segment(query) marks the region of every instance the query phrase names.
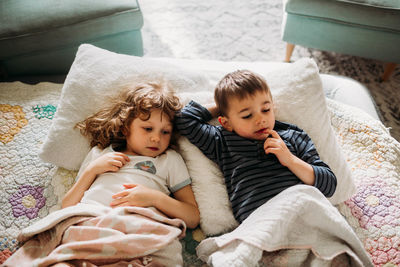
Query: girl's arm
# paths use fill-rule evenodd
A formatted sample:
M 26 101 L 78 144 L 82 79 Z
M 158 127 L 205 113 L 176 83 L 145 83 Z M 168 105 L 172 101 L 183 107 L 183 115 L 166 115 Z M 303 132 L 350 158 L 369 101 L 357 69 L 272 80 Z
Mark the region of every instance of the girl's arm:
M 174 193 L 175 199 L 157 190 L 148 188 L 142 185 L 130 184 L 124 184 L 125 190 L 118 193 L 113 196 L 114 200 L 111 204 L 112 207 L 123 206 L 127 206 L 154 207 L 168 216 L 172 218 L 179 218 L 183 220 L 189 228 L 194 228 L 199 224 L 200 218 L 199 212 L 192 189 L 190 185 L 185 186 Z
M 177 200 L 181 202 L 177 207 L 177 209 L 172 209 L 170 216 L 180 218 L 185 221 L 189 228 L 193 228 L 197 227 L 200 221 L 200 214 L 198 208 L 197 203 L 194 196 L 191 185 L 187 185 L 174 193 L 175 199 L 171 198 L 173 200 Z M 161 205 L 164 203 L 160 203 L 160 207 Z M 179 206 L 183 206 L 180 209 Z
M 115 152 L 111 152 L 113 153 L 108 153 L 101 156 L 89 163 L 80 176 L 78 180 L 66 194 L 62 201 L 62 208 L 68 207 L 77 204 L 81 200 L 83 196 L 85 191 L 88 190 L 98 175 L 108 171 L 116 172 L 129 161 L 129 157 L 123 153 Z
M 91 185 L 95 179 L 96 175 L 88 166 L 83 172 L 82 174 L 77 181 L 66 194 L 63 198 L 61 207 L 64 208 L 75 205 L 76 204 L 82 199 L 84 193 Z

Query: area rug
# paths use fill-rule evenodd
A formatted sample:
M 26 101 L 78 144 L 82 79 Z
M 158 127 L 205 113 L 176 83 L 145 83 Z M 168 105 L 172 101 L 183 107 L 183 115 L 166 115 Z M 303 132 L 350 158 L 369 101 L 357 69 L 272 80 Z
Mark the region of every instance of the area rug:
M 171 57 L 197 59 L 210 59 L 226 61 L 283 61 L 285 54 L 285 44 L 281 39 L 281 28 L 283 9 L 281 0 L 252 0 L 246 1 L 234 0 L 230 1 L 224 0 L 207 1 L 187 0 L 175 0 L 167 1 L 148 0 L 140 2 L 144 17 L 143 37 L 144 41 L 145 56 L 156 57 Z M 312 57 L 317 63 L 322 73 L 341 75 L 357 80 L 367 87 L 375 102 L 382 120 L 386 126 L 391 128 L 391 135 L 400 141 L 400 66 L 398 66 L 389 81 L 383 83 L 379 81 L 384 69 L 384 63 L 379 61 L 329 52 L 320 51 L 297 46 L 293 53 L 292 60 L 294 61 L 302 57 Z

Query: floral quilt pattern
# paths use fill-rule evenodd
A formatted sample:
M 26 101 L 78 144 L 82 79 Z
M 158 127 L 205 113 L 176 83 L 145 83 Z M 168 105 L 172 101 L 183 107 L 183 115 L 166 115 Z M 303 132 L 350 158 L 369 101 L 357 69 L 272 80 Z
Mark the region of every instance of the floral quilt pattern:
M 357 188 L 357 193 L 344 203 L 339 205 L 339 209 L 353 228 L 369 254 L 375 266 L 385 267 L 400 266 L 400 144 L 388 134 L 387 129 L 380 123 L 355 109 L 329 100 L 328 105 L 331 115 L 332 125 L 336 132 L 351 169 Z
M 4 262 L 19 246 L 16 238 L 20 230 L 60 207 L 61 198 L 74 182 L 76 172 L 60 168 L 44 162 L 38 157 L 38 153 L 54 118 L 62 85 L 52 84 L 41 84 L 40 90 L 35 90 L 35 86 L 18 83 L 1 83 L 0 88 L 0 202 L 1 207 L 0 226 L 0 263 Z M 365 246 L 375 265 L 382 267 L 400 266 L 400 144 L 392 138 L 381 124 L 349 107 L 328 101 L 332 119 L 332 125 L 336 132 L 340 143 L 352 169 L 358 190 L 353 197 L 338 207 Z M 184 252 L 185 266 L 201 266 L 205 264 L 196 258 L 195 249 L 199 242 L 205 238 L 200 228 L 188 231 L 186 236 L 182 241 Z M 282 261 L 277 252 L 275 262 Z
M 61 85 L 48 84 L 43 91 L 37 91 L 34 86 L 27 85 L 20 83 L 2 83 L 0 90 L 0 185 L 0 202 L 2 206 L 0 224 L 0 263 L 10 256 L 18 246 L 16 237 L 20 229 L 45 216 L 56 206 L 59 197 L 54 194 L 54 188 L 51 183 L 56 167 L 41 161 L 37 155 L 51 124 L 56 108 L 60 92 Z

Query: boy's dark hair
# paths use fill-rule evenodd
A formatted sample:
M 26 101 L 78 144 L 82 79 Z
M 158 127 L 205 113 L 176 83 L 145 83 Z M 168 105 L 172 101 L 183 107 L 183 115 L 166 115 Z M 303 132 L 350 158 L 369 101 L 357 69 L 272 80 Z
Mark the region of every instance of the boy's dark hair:
M 259 91 L 268 93 L 272 97 L 269 88 L 265 79 L 261 76 L 251 71 L 247 70 L 239 70 L 229 73 L 223 77 L 217 85 L 214 92 L 214 100 L 219 111 L 222 116 L 226 116 L 229 108 L 228 104 L 228 100 L 233 97 L 237 97 L 241 99 L 245 98 Z

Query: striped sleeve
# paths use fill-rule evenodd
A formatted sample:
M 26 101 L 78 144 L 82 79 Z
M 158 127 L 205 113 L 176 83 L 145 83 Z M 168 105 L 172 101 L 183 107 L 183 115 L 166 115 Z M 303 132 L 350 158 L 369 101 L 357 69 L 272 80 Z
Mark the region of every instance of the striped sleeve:
M 198 147 L 207 157 L 216 162 L 218 158 L 218 152 L 217 145 L 219 140 L 221 140 L 219 131 L 216 126 L 211 125 L 206 122 L 212 119 L 210 112 L 206 108 L 195 102 L 191 101 L 176 115 L 175 120 L 175 125 L 177 129 L 181 135 L 187 137 L 191 143 Z
M 321 160 L 317 151 L 311 139 L 304 131 L 300 130 L 301 131 L 295 131 L 292 137 L 297 148 L 296 151 L 297 151 L 296 156 L 303 160 L 311 165 L 314 171 L 315 177 L 315 181 L 314 186 L 320 190 L 326 197 L 331 197 L 334 193 L 336 189 L 337 183 L 336 177 L 328 165 Z

